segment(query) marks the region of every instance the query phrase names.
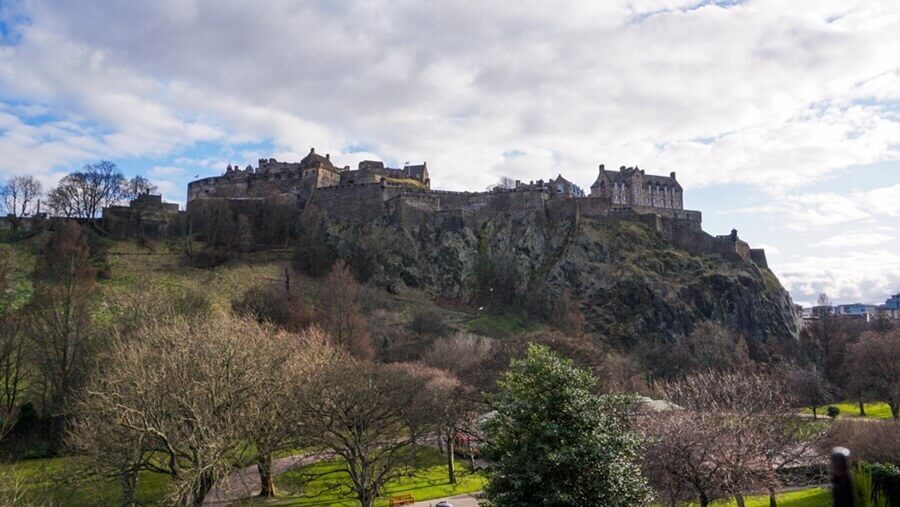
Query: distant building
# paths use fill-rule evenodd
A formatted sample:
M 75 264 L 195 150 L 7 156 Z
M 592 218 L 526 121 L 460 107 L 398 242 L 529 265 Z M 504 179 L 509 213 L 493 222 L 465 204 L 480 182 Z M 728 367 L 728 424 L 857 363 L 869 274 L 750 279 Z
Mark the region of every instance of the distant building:
M 183 225 L 183 213 L 179 211 L 179 204 L 163 202 L 161 195 L 143 194 L 129 202 L 129 206 L 116 205 L 103 208 L 102 213 L 102 225 L 112 236 L 125 237 L 135 236 L 141 238 L 146 236 L 153 237 L 167 237 L 179 234 Z
M 839 305 L 834 307 L 834 311 L 837 315 L 858 318 L 863 318 L 867 320 L 871 319 L 878 313 L 879 309 L 878 305 L 873 305 L 858 303 Z
M 886 300 L 885 305 L 886 310 L 900 310 L 900 293 L 899 293 L 892 296 Z
M 656 208 L 682 210 L 683 206 L 683 189 L 676 179 L 676 172 L 671 172 L 669 176 L 649 175 L 637 167 L 629 167 L 621 166 L 619 171 L 606 171 L 604 165 L 600 165 L 597 179 L 591 186 L 591 196 L 610 198 L 613 206 L 622 206 Z

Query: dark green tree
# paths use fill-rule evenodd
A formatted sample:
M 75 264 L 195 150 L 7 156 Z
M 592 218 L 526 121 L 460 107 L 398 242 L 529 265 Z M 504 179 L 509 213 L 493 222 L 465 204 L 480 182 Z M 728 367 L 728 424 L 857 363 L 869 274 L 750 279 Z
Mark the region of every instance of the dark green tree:
M 613 506 L 643 505 L 648 499 L 648 489 L 641 471 L 640 438 L 629 426 L 626 413 L 632 399 L 624 396 L 601 396 L 595 394 L 596 380 L 593 375 L 554 355 L 548 348 L 531 344 L 524 359 L 512 361 L 510 368 L 498 382 L 498 392 L 488 397 L 496 413 L 485 425 L 487 441 L 484 451 L 489 464 L 489 483 L 485 490 L 485 498 L 496 507 L 519 505 L 546 506 L 596 505 Z

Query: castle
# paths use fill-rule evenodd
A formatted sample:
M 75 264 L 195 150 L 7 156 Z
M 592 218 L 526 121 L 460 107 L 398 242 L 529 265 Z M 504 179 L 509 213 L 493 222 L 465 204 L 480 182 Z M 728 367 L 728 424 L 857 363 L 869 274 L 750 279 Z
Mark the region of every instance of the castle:
M 194 181 L 188 184 L 188 202 L 211 197 L 242 198 L 265 197 L 274 193 L 291 194 L 306 202 L 314 189 L 347 185 L 380 183 L 385 182 L 409 186 L 415 188 L 430 189 L 430 180 L 426 164 L 416 165 L 407 165 L 402 168 L 388 168 L 380 161 L 361 161 L 355 171 L 348 166 L 340 168 L 333 165 L 328 154 L 321 156 L 312 148 L 307 156 L 298 162 L 279 162 L 273 158 L 260 160 L 256 169 L 248 165 L 244 170 L 229 164 L 224 175 Z
M 763 249 L 751 249 L 747 243 L 739 239 L 736 231 L 724 236 L 712 236 L 702 231 L 702 213 L 684 209 L 682 188 L 673 171 L 667 176 L 650 175 L 637 167 L 620 167 L 619 171 L 607 170 L 602 164 L 588 195 L 561 175 L 547 181 L 516 182 L 511 188 L 498 187 L 484 192 L 467 192 L 432 190 L 427 164 L 390 168 L 380 161 L 361 161 L 356 170 L 335 167 L 328 154 L 321 156 L 312 149 L 300 162 L 280 162 L 274 159 L 260 159 L 257 169 L 228 165 L 224 175 L 196 180 L 188 184 L 188 207 L 208 199 L 221 199 L 245 206 L 254 202 L 262 203 L 273 196 L 285 197 L 303 210 L 312 206 L 332 219 L 346 223 L 369 223 L 381 220 L 391 220 L 413 230 L 430 223 L 436 223 L 441 227 L 468 227 L 476 230 L 486 222 L 502 213 L 522 214 L 534 210 L 553 220 L 586 217 L 609 221 L 629 220 L 646 224 L 679 247 L 696 254 L 718 254 L 738 261 L 751 262 L 762 268 L 768 267 Z

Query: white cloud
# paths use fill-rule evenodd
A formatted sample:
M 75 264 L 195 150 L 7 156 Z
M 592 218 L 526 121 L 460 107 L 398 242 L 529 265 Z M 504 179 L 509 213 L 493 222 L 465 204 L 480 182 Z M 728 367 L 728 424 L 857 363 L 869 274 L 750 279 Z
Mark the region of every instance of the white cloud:
M 875 232 L 846 232 L 848 233 L 837 234 L 819 242 L 818 246 L 844 248 L 854 248 L 876 246 L 892 242 L 896 239 L 896 236 L 890 234 Z
M 794 261 L 780 264 L 776 271 L 785 287 L 789 289 L 794 299 L 800 301 L 815 301 L 819 293 L 826 293 L 834 301 L 839 303 L 852 302 L 882 303 L 889 295 L 897 292 L 900 287 L 900 256 L 891 250 L 868 250 L 861 252 L 854 252 L 831 256 L 807 256 Z
M 413 2 L 312 2 L 299 9 L 291 2 L 275 1 L 253 6 L 234 0 L 118 4 L 114 10 L 102 1 L 47 1 L 21 4 L 31 23 L 22 27 L 19 43 L 0 49 L 0 86 L 7 94 L 72 111 L 103 127 L 97 145 L 85 151 L 91 156 L 158 155 L 198 141 L 230 142 L 272 139 L 280 152 L 304 153 L 311 144 L 341 160 L 344 148 L 359 139 L 381 157 L 394 160 L 428 160 L 435 169 L 435 184 L 456 188 L 481 188 L 502 172 L 546 178 L 558 168 L 581 185 L 590 185 L 599 162 L 612 166 L 637 163 L 653 172 L 675 169 L 689 186 L 741 181 L 757 185 L 797 186 L 852 165 L 897 158 L 898 120 L 879 100 L 895 100 L 900 21 L 894 2 L 782 2 L 762 0 L 720 6 L 684 1 L 642 3 L 578 2 L 486 5 L 466 0 L 424 5 Z M 509 149 L 555 154 L 549 158 L 507 160 L 500 154 Z M 14 148 L 26 153 L 37 148 L 19 143 Z M 59 164 L 59 157 L 42 156 L 43 163 Z

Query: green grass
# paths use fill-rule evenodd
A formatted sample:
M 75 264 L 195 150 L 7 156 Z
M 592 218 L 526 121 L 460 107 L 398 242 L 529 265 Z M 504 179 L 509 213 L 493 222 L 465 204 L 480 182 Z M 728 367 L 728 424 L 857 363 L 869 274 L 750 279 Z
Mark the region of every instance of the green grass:
M 857 402 L 848 401 L 833 403 L 827 404 L 817 408 L 817 413 L 819 417 L 827 417 L 827 406 L 835 406 L 840 409 L 839 418 L 844 417 L 859 417 L 859 411 Z M 889 405 L 884 402 L 871 402 L 864 404 L 866 417 L 881 419 L 889 419 L 892 417 Z M 808 407 L 802 409 L 802 413 L 812 414 L 812 410 Z
M 99 283 L 102 291 L 111 298 L 151 287 L 164 293 L 179 294 L 191 289 L 207 294 L 214 309 L 228 312 L 233 297 L 242 293 L 251 286 L 263 283 L 280 283 L 286 262 L 276 254 L 265 252 L 247 254 L 240 259 L 213 269 L 201 269 L 186 265 L 183 250 L 176 245 L 165 243 L 156 243 L 151 248 L 143 247 L 132 241 L 115 241 L 107 253 L 111 272 L 109 278 Z
M 116 505 L 121 503 L 121 490 L 119 484 L 112 480 L 97 478 L 83 478 L 78 475 L 80 459 L 71 457 L 25 460 L 16 463 L 0 465 L 0 503 L 6 504 L 18 484 L 26 503 L 74 506 Z M 169 477 L 147 472 L 142 472 L 138 481 L 137 499 L 139 503 L 148 504 L 161 503 L 164 498 Z
M 517 312 L 510 310 L 501 314 L 484 312 L 473 319 L 465 323 L 466 327 L 473 333 L 494 338 L 504 338 L 536 330 L 541 325 L 536 322 Z
M 12 306 L 15 308 L 21 307 L 30 300 L 32 292 L 32 284 L 30 278 L 34 268 L 35 258 L 34 254 L 26 247 L 19 245 L 6 245 L 0 244 L 0 255 L 5 261 L 9 262 L 8 266 L 12 275 Z
M 349 478 L 344 473 L 335 473 L 342 467 L 339 461 L 326 461 L 287 472 L 275 478 L 276 490 L 282 496 L 274 505 L 289 506 L 349 507 L 358 505 L 351 494 Z M 463 462 L 457 461 L 457 482 L 454 486 L 448 483 L 445 459 L 434 449 L 423 449 L 421 461 L 409 477 L 404 477 L 387 485 L 384 498 L 377 500 L 376 505 L 381 506 L 388 505 L 390 495 L 410 494 L 418 501 L 440 498 L 483 490 L 486 479 L 480 474 L 471 472 Z
M 832 505 L 830 493 L 827 489 L 821 488 L 813 488 L 811 489 L 789 492 L 776 495 L 778 507 L 826 507 Z M 746 497 L 746 507 L 769 507 L 769 499 L 768 495 Z M 737 505 L 734 499 L 711 502 L 711 505 L 717 507 L 733 507 Z M 692 503 L 688 507 L 695 507 L 700 504 Z

